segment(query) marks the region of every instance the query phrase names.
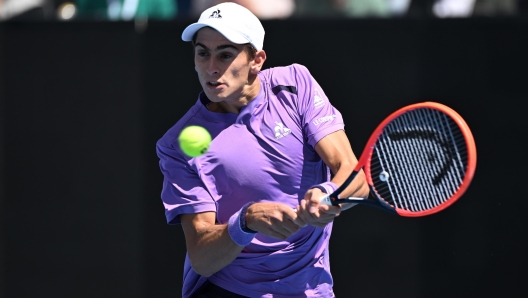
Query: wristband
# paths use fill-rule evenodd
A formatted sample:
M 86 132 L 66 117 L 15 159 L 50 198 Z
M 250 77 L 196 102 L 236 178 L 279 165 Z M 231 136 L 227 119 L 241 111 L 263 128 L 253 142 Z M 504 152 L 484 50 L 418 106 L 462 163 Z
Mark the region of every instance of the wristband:
M 317 188 L 326 193 L 326 194 L 330 194 L 332 193 L 338 188 L 337 185 L 332 182 L 328 181 L 320 184 L 315 185 L 309 188 Z
M 246 225 L 246 218 L 245 218 L 248 207 L 255 202 L 250 202 L 245 204 L 241 209 L 231 216 L 228 222 L 228 232 L 231 238 L 237 245 L 242 246 L 246 246 L 251 243 L 256 234 L 256 232 L 249 229 Z
M 253 203 L 254 202 L 250 202 L 242 207 L 240 211 L 240 225 L 242 230 L 247 233 L 258 233 L 248 227 L 247 226 L 246 218 L 247 210 Z

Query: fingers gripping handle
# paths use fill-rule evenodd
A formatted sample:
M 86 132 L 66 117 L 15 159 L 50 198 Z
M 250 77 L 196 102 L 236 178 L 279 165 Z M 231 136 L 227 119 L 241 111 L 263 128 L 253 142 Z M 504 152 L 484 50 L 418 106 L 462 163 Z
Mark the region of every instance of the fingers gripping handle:
M 346 202 L 341 202 L 348 206 L 342 208 L 345 210 L 356 205 L 359 203 L 367 202 L 368 201 L 363 198 L 359 197 L 349 197 Z M 333 205 L 331 200 L 330 195 L 325 195 L 318 200 L 320 200 L 320 204 L 329 205 L 329 206 Z M 297 209 L 296 208 L 292 209 L 296 212 L 297 212 Z
M 322 204 L 328 205 L 332 205 L 332 202 L 329 195 L 326 195 L 324 196 L 319 199 L 319 203 Z M 292 209 L 296 212 L 297 212 L 297 209 L 295 208 Z

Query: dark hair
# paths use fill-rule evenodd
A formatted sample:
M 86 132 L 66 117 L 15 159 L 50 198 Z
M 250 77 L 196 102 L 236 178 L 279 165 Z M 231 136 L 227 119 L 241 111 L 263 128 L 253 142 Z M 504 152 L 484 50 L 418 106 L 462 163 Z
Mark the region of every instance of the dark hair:
M 251 44 L 249 43 L 246 44 L 244 44 L 244 51 L 246 52 L 249 61 L 253 60 L 256 56 L 257 49 Z M 194 45 L 195 47 L 197 33 L 195 33 L 192 39 L 192 44 L 194 50 Z

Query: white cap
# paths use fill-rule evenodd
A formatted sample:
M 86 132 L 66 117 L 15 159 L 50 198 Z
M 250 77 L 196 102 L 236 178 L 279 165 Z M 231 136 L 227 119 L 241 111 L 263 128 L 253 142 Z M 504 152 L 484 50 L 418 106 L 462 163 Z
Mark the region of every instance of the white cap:
M 243 44 L 250 43 L 258 50 L 262 50 L 265 32 L 263 27 L 260 21 L 251 11 L 244 7 L 235 3 L 229 2 L 225 2 L 207 9 L 202 13 L 198 21 L 190 25 L 182 32 L 182 41 L 191 41 L 196 32 L 202 28 L 208 26 L 218 31 L 227 39 L 236 44 Z

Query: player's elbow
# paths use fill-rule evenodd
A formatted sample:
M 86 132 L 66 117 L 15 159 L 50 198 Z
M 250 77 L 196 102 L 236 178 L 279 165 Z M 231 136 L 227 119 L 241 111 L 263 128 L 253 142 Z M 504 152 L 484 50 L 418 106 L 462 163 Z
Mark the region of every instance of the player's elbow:
M 193 266 L 193 270 L 200 275 L 205 277 L 209 277 L 213 275 L 213 274 L 217 272 L 215 272 L 208 270 L 202 270 L 199 268 L 197 268 Z
M 209 277 L 218 271 L 219 270 L 214 270 L 208 262 L 204 262 L 202 258 L 196 257 L 189 254 L 189 258 L 191 266 L 195 272 L 202 276 L 207 277 Z

